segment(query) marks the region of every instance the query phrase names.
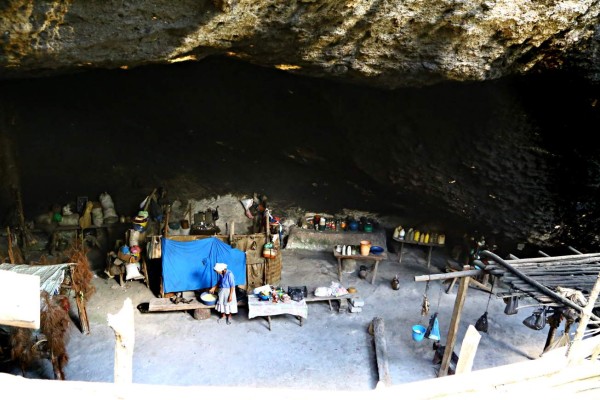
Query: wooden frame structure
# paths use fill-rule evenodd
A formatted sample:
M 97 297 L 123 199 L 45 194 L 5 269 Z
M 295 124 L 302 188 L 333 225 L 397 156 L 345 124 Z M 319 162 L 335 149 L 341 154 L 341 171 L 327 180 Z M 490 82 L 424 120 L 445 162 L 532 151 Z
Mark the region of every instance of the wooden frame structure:
M 582 306 L 563 296 L 557 288 L 567 286 L 581 292 L 584 296 L 587 291 L 587 300 L 590 310 L 587 317 L 591 323 L 600 324 L 600 317 L 591 313 L 591 308 L 600 306 L 598 292 L 594 293 L 600 279 L 600 253 L 583 254 L 570 247 L 575 254 L 571 255 L 552 257 L 544 253 L 542 258 L 519 259 L 513 256 L 508 260 L 504 260 L 492 252 L 483 251 L 482 255 L 490 260 L 488 264 L 481 269 L 472 269 L 468 265 L 461 271 L 442 274 L 415 276 L 415 282 L 435 280 L 460 279 L 460 284 L 453 311 L 448 333 L 446 346 L 438 377 L 447 376 L 463 306 L 471 277 L 487 274 L 491 274 L 511 287 L 511 295 L 529 296 L 543 306 L 574 309 L 581 316 L 586 315 L 586 311 Z M 553 326 L 550 330 L 546 343 L 545 350 L 551 343 L 557 326 Z

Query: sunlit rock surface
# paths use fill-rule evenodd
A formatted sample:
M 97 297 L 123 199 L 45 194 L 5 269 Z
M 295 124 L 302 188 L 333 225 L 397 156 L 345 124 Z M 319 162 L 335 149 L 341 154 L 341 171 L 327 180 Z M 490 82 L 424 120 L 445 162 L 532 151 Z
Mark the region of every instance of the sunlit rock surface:
M 6 0 L 0 10 L 0 77 L 55 73 L 67 70 L 97 68 L 132 68 L 139 65 L 201 59 L 209 55 L 224 54 L 265 66 L 280 68 L 297 73 L 389 88 L 428 85 L 442 81 L 486 80 L 538 70 L 555 69 L 566 65 L 579 68 L 590 80 L 597 77 L 595 64 L 597 44 L 594 40 L 600 5 L 592 0 L 560 1 L 489 0 L 483 1 L 415 0 L 402 1 L 382 0 L 350 0 L 342 1 L 300 0 L 292 1 L 266 0 L 109 1 L 97 2 Z

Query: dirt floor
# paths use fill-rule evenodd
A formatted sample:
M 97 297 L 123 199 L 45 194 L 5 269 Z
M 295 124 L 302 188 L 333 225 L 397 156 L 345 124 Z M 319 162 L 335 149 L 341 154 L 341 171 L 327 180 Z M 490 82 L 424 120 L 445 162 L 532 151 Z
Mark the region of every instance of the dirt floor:
M 248 310 L 242 306 L 231 325 L 220 324 L 213 309 L 210 319 L 196 320 L 186 311 L 143 313 L 135 309 L 135 343 L 133 381 L 139 383 L 186 386 L 191 385 L 357 391 L 374 390 L 378 380 L 373 338 L 367 330 L 374 317 L 384 318 L 390 372 L 393 385 L 436 377 L 436 367 L 432 363 L 434 352 L 430 338 L 416 343 L 411 336 L 411 326 L 417 324 L 427 325 L 428 317 L 421 316 L 421 305 L 427 284 L 414 282 L 414 276 L 428 274 L 424 253 L 421 247 L 405 248 L 401 265 L 397 261 L 397 254 L 388 253 L 388 259 L 380 264 L 375 283 L 359 278 L 357 272 L 343 273 L 344 287 L 356 287 L 365 304 L 360 313 L 330 311 L 327 302 L 309 303 L 307 319 L 301 327 L 296 318 L 286 315 L 272 317 L 272 331 L 264 318 L 248 319 Z M 68 349 L 70 358 L 66 371 L 67 380 L 113 382 L 114 333 L 107 323 L 107 315 L 118 313 L 127 297 L 137 306 L 157 296 L 140 281 L 131 281 L 121 288 L 116 280 L 107 278 L 98 270 L 93 282 L 97 289 L 87 308 L 91 331 L 90 335 L 83 335 L 73 324 Z M 503 313 L 505 303 L 493 296 L 489 302 L 489 332 L 482 335 L 474 365 L 475 370 L 539 358 L 549 329 L 534 331 L 523 325 L 522 321 L 534 308 L 524 308 L 516 315 L 508 316 Z M 337 280 L 337 262 L 330 252 L 303 250 L 283 250 L 282 287 L 304 285 L 309 287 L 328 286 Z M 458 286 L 448 295 L 441 281 L 432 281 L 427 291 L 431 313 L 438 311 L 442 343 L 446 342 L 446 337 Z M 486 309 L 489 297 L 488 293 L 471 288 L 468 293 L 458 335 L 456 351 L 460 355 L 460 344 L 469 324 L 474 324 Z M 30 378 L 53 379 L 50 362 L 43 362 L 37 370 L 27 372 Z M 436 249 L 433 254 L 431 273 L 436 273 L 447 263 L 443 249 Z M 400 290 L 392 290 L 391 281 L 397 274 L 400 280 Z M 10 373 L 19 374 L 14 368 Z

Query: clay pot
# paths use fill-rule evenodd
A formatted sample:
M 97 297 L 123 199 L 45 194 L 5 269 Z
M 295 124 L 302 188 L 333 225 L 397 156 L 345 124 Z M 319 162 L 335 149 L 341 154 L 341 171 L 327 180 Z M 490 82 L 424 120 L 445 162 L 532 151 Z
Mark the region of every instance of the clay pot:
M 368 256 L 370 252 L 371 244 L 371 242 L 366 240 L 364 240 L 360 242 L 360 252 L 362 256 Z
M 361 265 L 358 274 L 361 279 L 366 279 L 367 273 L 367 267 L 363 265 Z

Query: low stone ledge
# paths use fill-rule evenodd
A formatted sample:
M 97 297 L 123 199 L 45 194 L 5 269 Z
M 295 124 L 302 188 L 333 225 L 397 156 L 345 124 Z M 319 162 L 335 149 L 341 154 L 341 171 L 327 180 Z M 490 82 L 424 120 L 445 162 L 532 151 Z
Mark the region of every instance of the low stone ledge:
M 381 247 L 386 249 L 386 232 L 382 229 L 375 230 L 371 233 L 356 231 L 317 231 L 310 229 L 303 229 L 296 226 L 291 226 L 289 235 L 285 249 L 325 250 L 331 251 L 337 245 L 360 245 L 360 240 L 366 240 L 370 241 L 372 245 Z

